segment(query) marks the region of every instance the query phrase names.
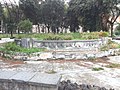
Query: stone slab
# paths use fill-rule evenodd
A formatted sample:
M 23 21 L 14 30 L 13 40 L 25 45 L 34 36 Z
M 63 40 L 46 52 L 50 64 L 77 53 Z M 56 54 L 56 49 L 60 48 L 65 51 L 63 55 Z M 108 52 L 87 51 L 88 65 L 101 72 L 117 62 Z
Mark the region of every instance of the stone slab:
M 37 72 L 27 72 L 23 71 L 21 72 L 20 72 L 14 75 L 10 78 L 8 79 L 19 80 L 24 81 L 28 81 L 32 78 L 33 78 L 36 73 Z
M 18 73 L 19 72 L 13 71 L 0 71 L 0 79 L 8 79 Z
M 38 73 L 29 81 L 32 82 L 45 84 L 56 85 L 57 85 L 61 78 L 61 76 L 56 74 L 46 74 Z
M 111 59 L 108 61 L 112 63 L 120 64 L 120 56 L 111 56 L 107 58 Z

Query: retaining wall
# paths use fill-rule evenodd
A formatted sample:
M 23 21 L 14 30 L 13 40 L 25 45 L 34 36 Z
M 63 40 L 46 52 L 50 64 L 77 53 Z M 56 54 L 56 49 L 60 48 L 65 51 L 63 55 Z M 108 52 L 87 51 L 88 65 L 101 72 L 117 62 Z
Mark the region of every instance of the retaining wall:
M 102 45 L 106 44 L 107 43 L 107 39 L 106 38 L 91 40 L 43 40 L 29 39 L 30 38 L 26 39 L 25 38 L 20 40 L 18 39 L 15 40 L 15 41 L 17 44 L 22 46 L 23 47 L 29 48 L 34 47 L 42 48 L 53 49 L 79 49 L 84 48 L 82 49 L 87 48 L 98 48 Z

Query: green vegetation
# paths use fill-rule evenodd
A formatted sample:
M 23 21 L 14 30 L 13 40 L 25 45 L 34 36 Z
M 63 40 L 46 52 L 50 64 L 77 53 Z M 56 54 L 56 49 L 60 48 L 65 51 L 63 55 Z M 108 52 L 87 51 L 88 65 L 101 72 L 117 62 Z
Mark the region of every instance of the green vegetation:
M 1 31 L 8 34 L 8 33 L 12 35 L 11 36 L 12 38 L 14 33 L 20 34 L 20 33 L 22 29 L 24 34 L 25 33 L 31 31 L 31 22 L 35 25 L 37 26 L 36 32 L 41 33 L 41 32 L 46 33 L 51 33 L 57 34 L 61 32 L 67 32 L 63 29 L 69 29 L 71 33 L 72 32 L 74 33 L 79 31 L 81 29 L 80 26 L 81 26 L 83 31 L 85 32 L 89 30 L 90 32 L 101 31 L 107 31 L 111 30 L 111 36 L 113 36 L 113 28 L 114 24 L 119 16 L 120 12 L 120 8 L 118 7 L 120 2 L 119 0 L 74 0 L 69 0 L 68 3 L 69 4 L 66 4 L 66 0 L 19 0 L 18 2 L 15 0 L 8 0 L 10 1 L 9 3 L 4 0 L 0 2 L 0 13 L 1 27 Z M 91 39 L 96 38 L 93 36 L 84 37 L 87 38 Z M 30 23 L 27 21 L 28 20 L 30 20 Z
M 96 59 L 95 55 L 94 57 L 88 57 L 87 59 L 91 61 L 95 61 Z
M 92 71 L 98 71 L 103 70 L 105 69 L 100 67 L 98 68 L 92 68 Z
M 0 39 L 3 38 L 9 38 L 11 36 L 8 34 L 0 34 Z
M 118 35 L 119 37 L 120 33 L 120 23 L 116 23 L 119 25 L 115 28 L 115 35 Z
M 100 37 L 100 33 L 102 32 L 92 32 L 90 33 L 84 32 L 82 33 L 64 33 L 56 34 L 50 33 L 44 34 L 46 33 L 38 34 L 26 34 L 28 35 L 24 34 L 14 34 L 14 38 L 15 37 L 19 39 L 24 38 L 37 38 L 39 40 L 85 40 L 94 39 L 98 39 Z M 3 37 L 11 37 L 8 35 L 4 34 L 0 34 L 1 39 Z M 107 33 L 106 37 L 107 35 L 108 37 L 108 33 L 107 32 L 104 33 Z
M 120 68 L 120 64 L 110 64 L 105 67 L 112 68 Z
M 110 49 L 115 49 L 120 48 L 120 44 L 117 43 L 110 40 L 109 40 L 107 44 L 103 46 L 100 47 L 100 50 L 103 51 L 108 51 Z
M 24 33 L 28 33 L 32 32 L 32 22 L 29 22 L 31 21 L 27 19 L 27 20 L 20 21 L 18 24 L 18 26 L 19 30 L 23 32 Z
M 44 51 L 46 49 L 34 48 L 25 48 L 18 46 L 14 43 L 7 43 L 1 47 L 0 50 L 1 51 L 5 52 L 6 53 L 11 54 L 17 52 L 19 52 L 29 54 L 33 53 L 38 52 Z

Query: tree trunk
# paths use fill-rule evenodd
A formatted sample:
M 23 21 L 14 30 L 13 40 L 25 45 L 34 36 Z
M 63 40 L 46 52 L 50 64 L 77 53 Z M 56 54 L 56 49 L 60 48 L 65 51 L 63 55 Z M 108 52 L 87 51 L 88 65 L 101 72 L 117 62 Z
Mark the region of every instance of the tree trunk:
M 3 20 L 1 20 L 1 30 L 3 34 Z
M 38 23 L 38 32 L 41 33 L 40 30 L 40 25 Z
M 48 30 L 48 33 L 50 33 L 50 28 L 51 27 L 47 26 Z
M 13 34 L 12 30 L 10 31 L 11 37 L 12 38 L 13 38 Z
M 113 24 L 111 24 L 111 37 L 113 37 Z
M 5 34 L 8 34 L 8 26 L 9 25 L 5 24 Z
M 59 28 L 57 26 L 56 31 L 57 35 L 59 32 Z
M 17 26 L 18 34 L 20 34 L 20 30 Z

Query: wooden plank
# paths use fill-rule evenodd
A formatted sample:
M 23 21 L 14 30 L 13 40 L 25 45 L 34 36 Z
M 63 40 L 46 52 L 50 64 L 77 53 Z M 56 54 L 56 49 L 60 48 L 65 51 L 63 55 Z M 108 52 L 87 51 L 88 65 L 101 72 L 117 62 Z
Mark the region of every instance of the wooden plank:
M 48 84 L 53 85 L 57 85 L 59 81 L 61 78 L 61 76 L 57 74 L 47 74 L 39 73 L 39 72 L 28 82 L 33 82 L 37 83 L 46 84 L 47 85 Z
M 8 79 L 18 80 L 23 81 L 28 81 L 33 77 L 35 77 L 33 76 L 37 73 L 35 72 L 27 72 L 21 71 L 23 72 L 20 72 Z
M 0 79 L 8 79 L 18 73 L 19 72 L 13 71 L 0 71 Z

